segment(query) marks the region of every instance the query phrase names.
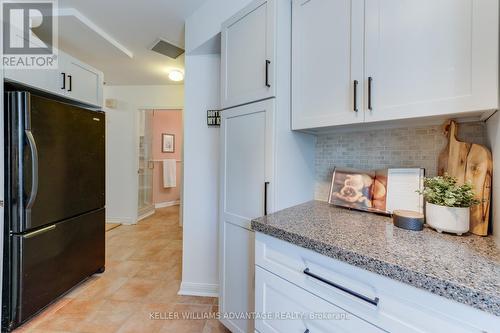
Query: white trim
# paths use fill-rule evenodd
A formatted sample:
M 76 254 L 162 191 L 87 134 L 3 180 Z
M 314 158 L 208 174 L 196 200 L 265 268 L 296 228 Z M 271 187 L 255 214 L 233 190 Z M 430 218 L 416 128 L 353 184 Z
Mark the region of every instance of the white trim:
M 148 211 L 143 214 L 138 216 L 137 221 L 138 222 L 148 217 L 153 215 L 154 213 L 155 215 L 155 210 L 153 207 L 153 209 Z
M 156 106 L 141 106 L 137 109 L 141 110 L 145 110 L 162 111 L 184 111 L 184 106 L 172 106 L 158 105 Z M 174 85 L 172 84 L 171 84 L 169 85 Z M 164 86 L 169 86 L 167 85 L 166 85 Z
M 72 8 L 60 8 L 59 11 L 59 16 L 72 16 L 79 20 L 82 23 L 99 35 L 119 50 L 130 58 L 135 58 L 132 52 L 115 39 L 103 30 L 97 25 L 76 9 Z
M 182 282 L 179 290 L 177 294 L 179 295 L 188 296 L 214 297 L 218 297 L 219 295 L 218 291 L 219 287 L 218 284 L 195 283 L 187 282 Z
M 134 219 L 126 218 L 116 218 L 110 217 L 112 218 L 107 217 L 105 221 L 107 223 L 119 224 L 130 225 L 136 224 L 136 221 L 132 220 Z
M 180 200 L 175 200 L 177 201 L 172 201 L 156 203 L 155 206 L 156 209 L 161 208 L 163 208 L 178 205 L 180 204 Z

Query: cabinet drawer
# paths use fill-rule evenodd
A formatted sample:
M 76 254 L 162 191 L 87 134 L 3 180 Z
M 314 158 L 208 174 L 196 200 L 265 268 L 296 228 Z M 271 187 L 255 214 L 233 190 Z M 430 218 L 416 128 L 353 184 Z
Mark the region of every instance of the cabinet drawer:
M 394 332 L 482 332 L 493 326 L 498 318 L 470 307 L 449 300 L 336 260 L 257 232 L 256 236 L 255 259 L 257 265 L 320 297 L 373 324 L 386 330 Z M 307 269 L 315 276 L 306 275 L 303 271 Z
M 334 305 L 312 294 L 261 268 L 256 267 L 256 312 L 262 314 L 262 318 L 256 319 L 256 329 L 262 333 L 302 333 L 307 331 L 316 333 L 345 332 L 383 332 L 380 329 Z

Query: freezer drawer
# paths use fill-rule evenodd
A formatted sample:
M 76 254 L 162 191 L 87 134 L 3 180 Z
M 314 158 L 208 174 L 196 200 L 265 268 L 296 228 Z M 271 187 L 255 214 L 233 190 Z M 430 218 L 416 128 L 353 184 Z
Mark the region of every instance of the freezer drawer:
M 20 253 L 19 258 L 13 258 L 12 281 L 19 281 L 19 287 L 15 288 L 15 284 L 11 284 L 12 289 L 12 320 L 14 324 L 24 322 L 55 299 L 86 278 L 104 267 L 105 261 L 105 210 L 101 209 L 47 227 L 21 236 L 12 236 L 13 253 Z

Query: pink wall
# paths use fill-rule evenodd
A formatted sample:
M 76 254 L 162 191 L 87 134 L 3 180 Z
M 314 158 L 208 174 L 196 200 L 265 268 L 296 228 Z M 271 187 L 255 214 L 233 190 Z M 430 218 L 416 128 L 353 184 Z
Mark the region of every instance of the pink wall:
M 153 160 L 171 159 L 182 160 L 183 140 L 183 123 L 182 110 L 154 110 L 153 121 L 153 137 L 152 141 L 153 147 Z M 180 196 L 182 163 L 177 163 L 177 180 L 175 188 L 163 188 L 163 166 L 161 162 L 155 162 L 153 178 L 153 200 L 155 204 L 180 200 Z M 175 153 L 162 153 L 162 133 L 175 134 Z

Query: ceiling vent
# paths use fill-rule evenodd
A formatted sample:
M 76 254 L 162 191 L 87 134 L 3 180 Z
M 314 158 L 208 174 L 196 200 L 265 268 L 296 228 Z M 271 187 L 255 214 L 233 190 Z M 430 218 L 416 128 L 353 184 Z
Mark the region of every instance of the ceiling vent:
M 184 53 L 184 49 L 178 47 L 172 44 L 161 39 L 158 39 L 155 43 L 151 49 L 151 50 L 174 59 L 178 58 L 180 55 Z

